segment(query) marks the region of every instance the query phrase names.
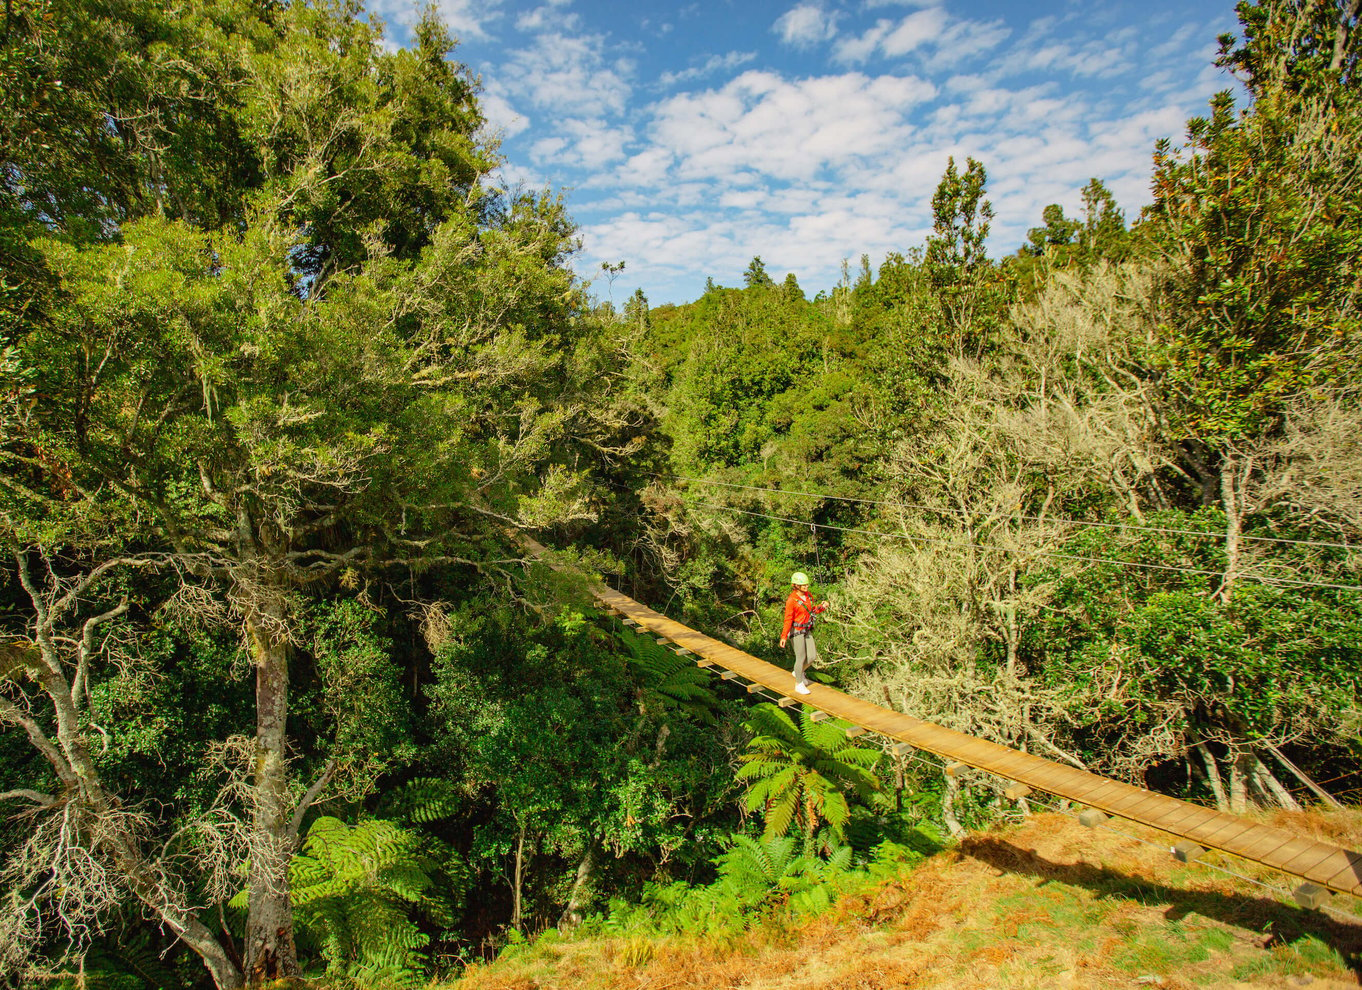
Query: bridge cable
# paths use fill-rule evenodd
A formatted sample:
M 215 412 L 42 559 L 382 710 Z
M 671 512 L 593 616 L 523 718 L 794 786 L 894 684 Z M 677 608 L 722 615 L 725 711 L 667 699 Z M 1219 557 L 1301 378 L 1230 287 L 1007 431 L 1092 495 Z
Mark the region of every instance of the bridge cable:
M 653 478 L 780 495 L 789 495 L 887 507 L 915 509 L 945 515 L 959 515 L 957 510 L 908 502 L 877 500 L 785 489 L 777 489 L 680 476 L 670 479 L 654 474 Z M 1023 514 L 1014 518 L 1059 525 L 1139 531 L 1210 538 L 1224 540 L 1225 534 L 1212 532 L 1150 526 L 1139 524 L 1115 523 L 1044 517 Z M 1362 549 L 1356 544 L 1240 534 L 1239 539 L 1243 541 L 1278 543 L 1351 550 Z
M 1020 555 L 1025 554 L 1090 563 L 1109 564 L 1151 570 L 1167 571 L 1224 578 L 1225 571 L 1060 553 L 1035 549 L 1017 550 L 991 544 L 963 543 L 945 539 L 900 533 L 891 533 L 824 523 L 812 523 L 805 520 L 759 512 L 709 502 L 688 502 L 685 504 L 804 526 L 808 525 L 827 530 L 891 539 L 937 544 L 956 549 L 973 549 L 990 550 Z M 1272 585 L 1328 589 L 1357 592 L 1362 592 L 1362 586 L 1261 576 L 1242 573 L 1236 575 L 1237 579 Z

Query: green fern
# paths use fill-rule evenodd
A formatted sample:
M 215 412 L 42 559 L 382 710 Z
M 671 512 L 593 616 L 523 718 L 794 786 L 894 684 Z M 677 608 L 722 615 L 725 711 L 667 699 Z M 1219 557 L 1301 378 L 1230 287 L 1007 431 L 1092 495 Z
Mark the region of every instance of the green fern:
M 424 824 L 449 818 L 460 810 L 460 793 L 456 785 L 447 780 L 434 777 L 418 777 L 396 787 L 386 796 L 379 809 L 380 818 L 417 824 Z
M 720 877 L 728 881 L 739 896 L 756 903 L 790 886 L 791 882 L 806 868 L 804 857 L 796 856 L 794 839 L 787 837 L 774 837 L 761 840 L 740 834 L 734 836 L 734 846 L 720 857 L 718 863 Z
M 820 824 L 830 826 L 833 843 L 821 843 L 826 849 L 845 838 L 844 828 L 852 813 L 848 795 L 866 802 L 880 785 L 871 770 L 880 757 L 878 752 L 851 743 L 845 734 L 846 724 L 837 720 L 813 722 L 811 709 L 804 709 L 797 724 L 785 710 L 767 703 L 753 708 L 746 726 L 754 734 L 735 777 L 747 783 L 746 807 L 763 815 L 766 839 L 785 836 L 796 823 L 805 836 L 805 853 L 813 852 Z
M 64 978 L 52 984 L 55 990 L 169 990 L 184 983 L 183 977 L 162 960 L 162 947 L 144 930 L 132 929 L 123 931 L 94 947 L 84 958 L 83 977 Z
M 627 659 L 644 686 L 666 704 L 683 709 L 708 725 L 715 723 L 718 700 L 711 686 L 711 677 L 688 659 L 678 655 L 660 645 L 650 635 L 641 635 L 623 628 L 619 635 L 629 654 Z
M 324 816 L 314 821 L 289 868 L 294 915 L 301 940 L 314 944 L 329 977 L 352 979 L 366 985 L 410 986 L 421 983 L 429 938 L 411 918 L 418 911 L 442 925 L 452 924 L 454 911 L 447 898 L 433 889 L 432 874 L 450 866 L 429 855 L 431 843 L 392 822 L 374 818 L 351 827 L 337 818 Z M 248 891 L 242 890 L 232 899 L 230 907 L 245 909 Z

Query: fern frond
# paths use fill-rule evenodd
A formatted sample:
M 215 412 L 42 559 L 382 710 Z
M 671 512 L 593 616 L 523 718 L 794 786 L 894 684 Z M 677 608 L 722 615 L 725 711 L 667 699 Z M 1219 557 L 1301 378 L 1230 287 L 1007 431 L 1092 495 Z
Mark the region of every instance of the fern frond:
M 780 798 L 774 801 L 768 806 L 765 816 L 765 831 L 768 836 L 784 836 L 790 828 L 800 802 L 798 793 L 792 789 L 785 791 Z
M 821 812 L 824 819 L 833 827 L 834 831 L 839 833 L 850 816 L 850 809 L 844 796 L 839 791 L 831 790 L 822 798 Z
M 711 686 L 709 675 L 684 658 L 658 644 L 650 637 L 622 629 L 618 636 L 629 653 L 628 660 L 635 674 L 647 689 L 666 704 L 683 709 L 705 722 L 713 722 L 718 700 Z
M 396 787 L 380 806 L 380 817 L 418 824 L 425 824 L 451 817 L 459 811 L 461 804 L 461 796 L 456 785 L 447 780 L 435 777 L 418 777 Z

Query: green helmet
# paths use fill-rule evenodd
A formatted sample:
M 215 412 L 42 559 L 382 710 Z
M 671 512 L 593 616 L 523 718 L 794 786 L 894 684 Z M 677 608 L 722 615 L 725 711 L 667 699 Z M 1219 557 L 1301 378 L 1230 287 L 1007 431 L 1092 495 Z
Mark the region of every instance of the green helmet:
M 806 585 L 810 583 L 808 576 L 802 572 L 795 572 L 791 578 L 792 585 Z

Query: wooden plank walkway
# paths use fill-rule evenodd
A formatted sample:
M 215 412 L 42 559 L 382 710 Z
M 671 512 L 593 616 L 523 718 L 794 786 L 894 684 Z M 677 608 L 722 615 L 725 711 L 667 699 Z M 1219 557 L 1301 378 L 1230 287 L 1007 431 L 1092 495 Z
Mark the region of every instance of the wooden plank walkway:
M 612 589 L 597 585 L 592 592 L 602 604 L 654 634 L 753 683 L 876 733 L 942 757 L 1105 812 L 1271 867 L 1332 891 L 1362 897 L 1362 854 L 1153 792 L 971 736 L 876 705 L 814 682 L 808 696 L 792 695 L 792 672 L 768 663 L 685 626 Z M 547 551 L 539 544 L 521 537 L 534 554 Z

